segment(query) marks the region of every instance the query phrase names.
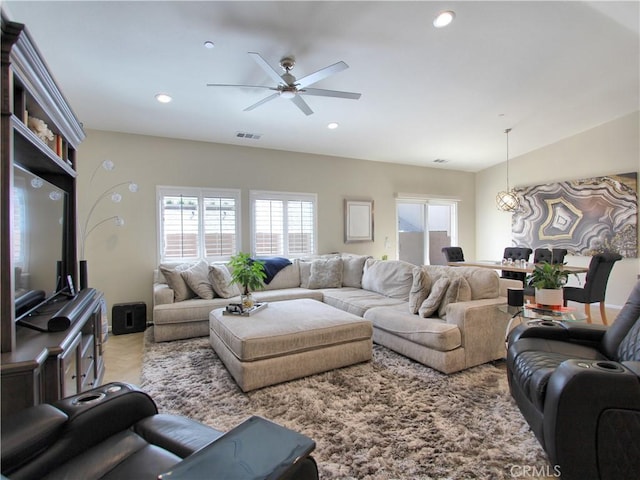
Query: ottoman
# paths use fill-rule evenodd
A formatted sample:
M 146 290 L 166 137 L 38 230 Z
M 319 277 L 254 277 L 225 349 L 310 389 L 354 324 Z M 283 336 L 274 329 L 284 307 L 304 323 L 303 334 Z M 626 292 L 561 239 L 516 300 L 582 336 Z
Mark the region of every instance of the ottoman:
M 244 392 L 357 363 L 372 360 L 372 325 L 370 321 L 315 300 L 307 299 L 297 299 L 269 303 L 267 307 L 248 317 L 223 315 L 224 308 L 213 310 L 210 314 L 210 342 L 213 348 L 239 386 Z

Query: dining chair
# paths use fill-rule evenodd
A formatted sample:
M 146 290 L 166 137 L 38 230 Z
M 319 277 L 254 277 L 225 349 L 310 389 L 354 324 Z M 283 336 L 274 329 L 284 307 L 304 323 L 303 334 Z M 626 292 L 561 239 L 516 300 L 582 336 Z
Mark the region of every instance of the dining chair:
M 462 247 L 450 246 L 448 247 L 443 247 L 442 250 L 445 256 L 447 262 L 454 262 L 465 261 L 463 252 Z
M 564 259 L 568 252 L 567 249 L 563 249 L 553 248 L 552 251 L 552 259 L 551 263 L 556 264 L 562 264 L 564 263 Z
M 531 248 L 525 247 L 508 247 L 504 249 L 503 258 L 507 259 L 518 260 L 525 260 L 528 262 L 533 251 Z M 502 270 L 502 278 L 520 280 L 524 286 L 526 278 L 526 273 L 522 272 L 512 272 Z
M 553 256 L 552 251 L 546 248 L 538 248 L 534 250 L 534 257 L 533 262 L 536 263 L 544 263 L 542 262 L 552 263 Z
M 590 308 L 590 304 L 599 302 L 601 318 L 604 325 L 608 325 L 605 307 L 605 296 L 607 284 L 610 274 L 615 263 L 623 258 L 618 253 L 601 253 L 593 256 L 590 262 L 583 288 L 575 287 L 564 287 L 563 291 L 564 299 L 564 305 L 566 306 L 568 301 L 572 301 L 584 304 L 588 323 L 592 323 Z

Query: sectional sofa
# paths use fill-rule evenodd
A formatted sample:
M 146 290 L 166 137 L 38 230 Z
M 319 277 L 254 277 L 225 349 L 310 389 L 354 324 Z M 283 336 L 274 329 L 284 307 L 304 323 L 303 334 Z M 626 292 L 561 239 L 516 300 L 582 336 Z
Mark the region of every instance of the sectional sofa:
M 480 268 L 436 266 L 417 266 L 401 261 L 384 261 L 365 256 L 349 254 L 331 254 L 295 260 L 280 270 L 262 290 L 252 293 L 258 302 L 272 302 L 303 298 L 314 299 L 369 320 L 373 326 L 373 341 L 444 373 L 450 373 L 505 357 L 504 337 L 509 318 L 496 307 L 506 303 L 507 288 L 521 288 L 521 283 L 499 277 L 495 271 Z M 209 335 L 209 314 L 212 310 L 240 300 L 238 286 L 228 284 L 230 276 L 225 264 L 163 264 L 154 272 L 153 317 L 155 341 L 167 341 Z

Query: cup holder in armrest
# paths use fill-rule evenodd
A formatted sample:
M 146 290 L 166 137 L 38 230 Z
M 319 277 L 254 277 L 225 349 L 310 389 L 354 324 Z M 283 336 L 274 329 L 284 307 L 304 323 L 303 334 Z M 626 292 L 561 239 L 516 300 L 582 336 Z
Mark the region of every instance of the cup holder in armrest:
M 610 361 L 597 361 L 592 363 L 593 366 L 598 369 L 604 371 L 619 373 L 626 371 L 618 363 Z
M 80 395 L 73 399 L 72 404 L 75 405 L 89 405 L 94 404 L 99 402 L 106 397 L 105 393 L 97 392 L 94 391 L 83 395 Z
M 527 325 L 532 326 L 553 327 L 561 327 L 563 326 L 561 322 L 554 320 L 546 320 L 534 319 L 536 320 L 531 320 L 527 322 Z

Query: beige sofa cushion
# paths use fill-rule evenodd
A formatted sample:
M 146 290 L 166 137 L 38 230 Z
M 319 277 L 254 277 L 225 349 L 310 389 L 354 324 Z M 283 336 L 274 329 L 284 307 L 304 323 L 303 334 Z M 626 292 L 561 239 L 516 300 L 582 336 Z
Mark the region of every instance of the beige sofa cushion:
M 265 291 L 292 288 L 296 288 L 300 286 L 300 275 L 299 264 L 297 260 L 294 260 L 293 262 L 282 269 L 275 275 L 269 284 L 265 284 L 263 289 L 259 291 Z
M 181 273 L 191 267 L 192 264 L 186 263 L 176 265 L 160 264 L 159 269 L 170 288 L 174 291 L 174 298 L 175 302 L 180 302 L 192 298 L 196 295 L 187 284 Z
M 412 272 L 413 276 L 413 281 L 409 297 L 409 309 L 410 313 L 417 314 L 421 305 L 431 292 L 432 284 L 431 279 L 421 267 L 415 267 Z
M 342 278 L 343 268 L 342 259 L 338 257 L 337 258 L 323 259 L 318 259 L 311 262 L 310 274 L 309 278 L 308 287 L 309 289 L 332 288 L 338 288 L 342 286 Z
M 209 278 L 214 290 L 219 297 L 226 298 L 230 298 L 241 294 L 241 287 L 236 284 L 231 284 L 231 274 L 225 265 L 209 265 Z
M 429 317 L 438 310 L 440 304 L 446 293 L 450 283 L 449 277 L 442 276 L 434 283 L 428 296 L 421 304 L 418 311 L 420 317 Z
M 406 309 L 406 302 L 370 291 L 351 287 L 341 287 L 343 288 L 327 289 L 323 290 L 324 297 L 323 298 L 324 303 L 361 317 L 367 309 L 375 307 L 383 306 L 404 305 Z
M 362 288 L 368 290 L 373 291 L 394 298 L 403 300 L 408 302 L 411 288 L 413 281 L 413 272 L 414 265 L 401 261 L 385 261 L 372 259 L 368 259 L 365 263 L 362 281 Z
M 182 271 L 181 274 L 186 283 L 189 287 L 199 298 L 206 299 L 213 299 L 215 295 L 213 288 L 209 279 L 209 266 L 207 262 L 202 260 Z
M 364 314 L 364 318 L 371 321 L 374 327 L 417 344 L 442 352 L 451 351 L 461 346 L 462 338 L 460 330 L 456 325 L 449 324 L 437 318 L 424 318 L 420 316 L 414 315 L 407 311 L 405 304 L 397 306 L 371 308 Z
M 358 255 L 342 253 L 343 269 L 342 286 L 347 287 L 362 288 L 362 279 L 365 263 L 367 259 L 371 258 L 370 256 L 362 255 Z

